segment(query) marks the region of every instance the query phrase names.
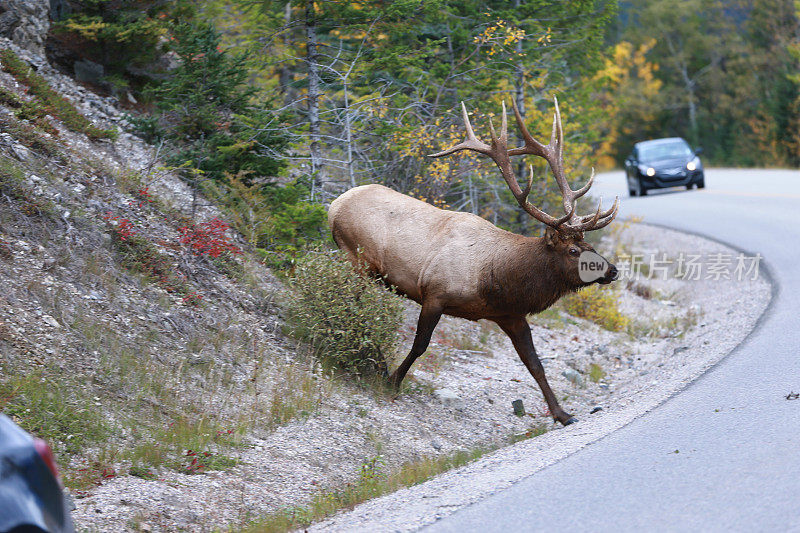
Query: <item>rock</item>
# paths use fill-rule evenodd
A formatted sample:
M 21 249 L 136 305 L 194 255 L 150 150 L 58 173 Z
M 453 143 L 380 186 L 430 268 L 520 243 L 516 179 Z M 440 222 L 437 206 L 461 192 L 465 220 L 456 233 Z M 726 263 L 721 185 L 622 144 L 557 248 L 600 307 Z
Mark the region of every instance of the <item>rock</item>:
M 464 403 L 462 399 L 458 396 L 456 392 L 450 389 L 438 389 L 434 391 L 434 396 L 446 406 L 455 408 L 460 409 L 464 407 Z
M 40 57 L 44 57 L 44 45 L 50 24 L 49 16 L 50 6 L 50 0 L 0 0 L 0 36 L 11 39 L 18 46 Z
M 604 409 L 600 406 L 595 406 L 590 412 L 590 414 L 594 414 L 598 412 L 603 410 Z
M 435 450 L 440 451 L 442 448 L 442 446 L 438 441 L 434 440 L 432 442 L 431 440 L 431 445 Z
M 0 14 L 0 35 L 9 37 L 12 35 L 13 29 L 17 26 L 20 21 L 19 17 L 16 12 L 11 11 L 7 11 Z
M 41 318 L 43 322 L 44 322 L 48 325 L 55 328 L 60 328 L 61 326 L 52 316 L 45 314 L 41 316 Z
M 14 154 L 19 160 L 24 161 L 28 160 L 30 156 L 30 151 L 23 145 L 18 143 L 11 146 L 12 150 Z
M 562 374 L 566 379 L 572 383 L 577 386 L 583 386 L 584 382 L 583 378 L 579 372 L 573 369 L 568 369 L 564 371 L 563 370 Z
M 188 359 L 187 363 L 193 366 L 210 364 L 212 360 L 211 357 L 205 355 L 199 354 L 192 354 Z
M 525 410 L 523 402 L 520 398 L 516 400 L 512 401 L 512 405 L 514 414 L 519 417 L 524 416 L 525 414 Z

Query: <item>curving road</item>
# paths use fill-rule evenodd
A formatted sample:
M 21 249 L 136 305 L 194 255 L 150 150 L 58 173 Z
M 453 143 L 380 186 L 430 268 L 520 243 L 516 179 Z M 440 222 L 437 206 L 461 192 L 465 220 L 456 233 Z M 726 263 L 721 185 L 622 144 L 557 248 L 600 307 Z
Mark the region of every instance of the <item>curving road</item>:
M 647 221 L 710 237 L 752 253 L 760 252 L 765 259 L 776 288 L 773 301 L 754 332 L 735 351 L 676 396 L 621 429 L 492 496 L 460 510 L 427 528 L 433 532 L 546 530 L 553 531 L 800 531 L 800 401 L 787 401 L 786 394 L 800 389 L 800 172 L 779 170 L 706 170 L 707 189 L 655 191 L 645 198 L 628 198 L 622 172 L 601 175 L 592 191 L 610 199 L 615 193 L 623 197 L 621 216 L 641 215 Z

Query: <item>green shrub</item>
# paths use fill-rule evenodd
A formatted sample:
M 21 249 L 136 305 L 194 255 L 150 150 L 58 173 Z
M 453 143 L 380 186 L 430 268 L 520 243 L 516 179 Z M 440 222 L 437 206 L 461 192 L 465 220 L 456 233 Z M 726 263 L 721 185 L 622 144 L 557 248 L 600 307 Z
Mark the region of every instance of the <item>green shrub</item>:
M 298 260 L 294 274 L 291 278 L 292 295 L 287 303 L 287 316 L 289 325 L 294 336 L 309 343 L 313 350 L 315 358 L 326 368 L 334 367 L 357 375 L 381 374 L 387 372 L 387 360 L 392 356 L 402 319 L 402 306 L 400 300 L 373 280 L 359 275 L 341 252 L 326 253 L 311 251 Z
M 155 121 L 146 118 L 133 121 L 141 133 L 151 138 L 163 137 L 172 143 L 167 162 L 176 166 L 186 165 L 188 161 L 210 178 L 225 182 L 225 173 L 247 176 L 245 181 L 261 176 L 275 176 L 285 163 L 272 156 L 284 151 L 288 140 L 274 121 L 280 119 L 267 110 L 270 99 L 267 94 L 257 94 L 249 82 L 249 72 L 246 65 L 246 55 L 228 53 L 221 47 L 220 34 L 207 24 L 198 23 L 174 25 L 172 47 L 180 60 L 178 65 L 162 82 L 148 90 L 148 97 L 156 102 Z
M 591 321 L 610 331 L 620 331 L 625 329 L 630 320 L 618 310 L 618 295 L 615 291 L 595 285 L 591 285 L 577 292 L 568 295 L 562 298 L 561 305 L 566 312 L 573 316 Z
M 220 183 L 205 183 L 204 191 L 222 205 L 232 224 L 254 247 L 274 252 L 281 258 L 276 261 L 270 259 L 270 266 L 285 269 L 284 256 L 292 256 L 299 250 L 305 249 L 326 238 L 329 234 L 327 230 L 327 212 L 321 204 L 309 202 L 309 186 L 301 179 L 282 185 L 247 184 L 242 177 L 226 174 L 227 185 Z

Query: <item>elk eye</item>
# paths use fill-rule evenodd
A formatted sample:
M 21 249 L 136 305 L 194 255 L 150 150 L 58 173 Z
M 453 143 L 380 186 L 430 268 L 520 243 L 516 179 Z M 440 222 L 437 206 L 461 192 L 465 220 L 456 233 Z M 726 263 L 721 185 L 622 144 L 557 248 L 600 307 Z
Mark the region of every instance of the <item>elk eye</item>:
M 573 255 L 578 255 L 580 254 L 580 250 L 579 249 L 575 247 L 571 247 L 569 250 L 569 253 Z

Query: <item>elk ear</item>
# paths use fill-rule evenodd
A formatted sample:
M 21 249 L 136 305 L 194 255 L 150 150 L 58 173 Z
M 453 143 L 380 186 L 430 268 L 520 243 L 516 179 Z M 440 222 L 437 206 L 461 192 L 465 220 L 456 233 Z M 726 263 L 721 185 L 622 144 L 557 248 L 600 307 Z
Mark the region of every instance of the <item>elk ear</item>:
M 559 236 L 558 231 L 549 226 L 545 229 L 545 233 L 544 237 L 546 245 L 550 248 L 555 248 L 557 244 L 561 241 L 560 234 Z

